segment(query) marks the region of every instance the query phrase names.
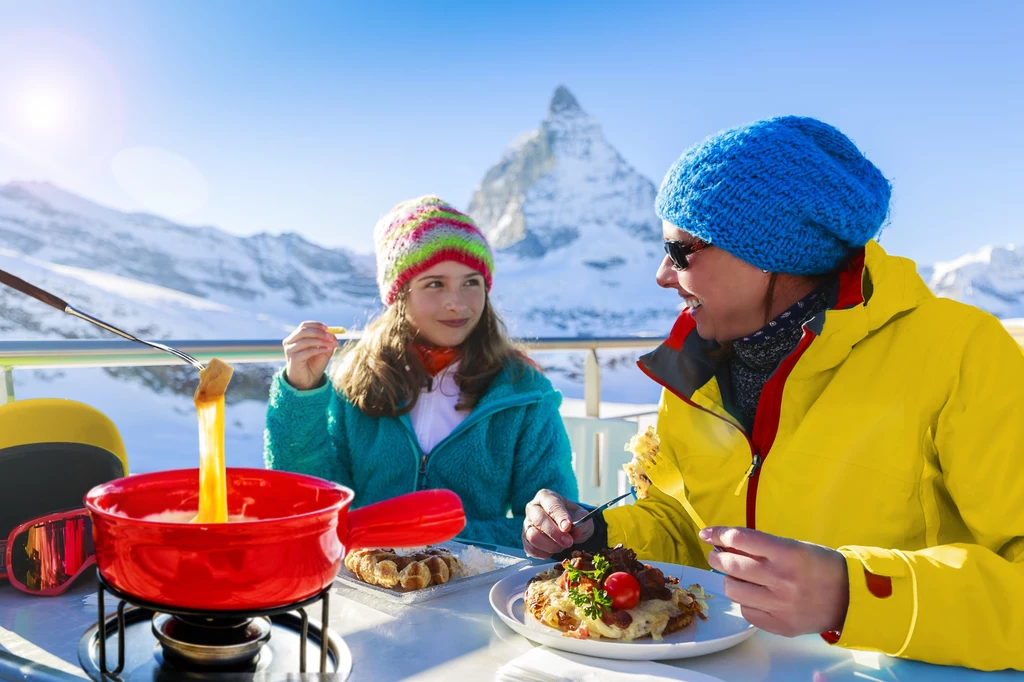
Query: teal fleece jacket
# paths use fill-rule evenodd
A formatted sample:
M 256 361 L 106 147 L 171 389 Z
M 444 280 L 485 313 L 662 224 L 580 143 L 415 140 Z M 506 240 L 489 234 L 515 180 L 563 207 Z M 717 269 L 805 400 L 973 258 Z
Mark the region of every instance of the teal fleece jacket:
M 311 475 L 339 483 L 355 490 L 354 508 L 417 490 L 447 488 L 460 495 L 468 521 L 462 539 L 520 548 L 525 506 L 542 487 L 576 500 L 578 494 L 569 441 L 559 411 L 562 396 L 541 373 L 528 366 L 518 370 L 514 381 L 508 366 L 495 379 L 476 407 L 456 429 L 427 455 L 420 448 L 409 416 L 371 418 L 360 411 L 326 379 L 319 388 L 301 392 L 286 382 L 283 369 L 272 380 L 264 438 L 266 467 Z

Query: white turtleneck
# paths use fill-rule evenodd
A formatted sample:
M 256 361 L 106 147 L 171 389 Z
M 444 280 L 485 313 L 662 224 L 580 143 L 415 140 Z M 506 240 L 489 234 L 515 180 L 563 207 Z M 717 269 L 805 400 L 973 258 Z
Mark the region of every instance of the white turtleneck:
M 434 377 L 429 388 L 422 391 L 416 404 L 409 414 L 420 447 L 424 453 L 429 454 L 433 448 L 451 433 L 468 415 L 470 411 L 461 411 L 454 409 L 461 393 L 454 379 L 459 363 L 455 361 Z

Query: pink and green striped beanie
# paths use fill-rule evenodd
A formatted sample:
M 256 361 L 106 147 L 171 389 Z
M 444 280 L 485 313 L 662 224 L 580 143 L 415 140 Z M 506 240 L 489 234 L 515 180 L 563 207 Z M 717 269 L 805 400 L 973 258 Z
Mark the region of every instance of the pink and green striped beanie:
M 472 219 L 456 210 L 436 196 L 428 195 L 400 203 L 376 223 L 374 234 L 378 284 L 382 301 L 387 306 L 391 306 L 404 285 L 421 273 L 444 261 L 452 260 L 468 266 L 482 273 L 488 292 L 492 285 L 493 257 L 489 244 Z

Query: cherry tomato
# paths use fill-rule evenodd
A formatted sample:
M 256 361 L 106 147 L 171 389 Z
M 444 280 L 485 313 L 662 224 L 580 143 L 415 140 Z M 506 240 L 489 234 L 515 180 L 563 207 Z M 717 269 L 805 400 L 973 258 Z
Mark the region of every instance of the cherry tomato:
M 617 609 L 632 609 L 640 602 L 640 587 L 636 578 L 631 574 L 624 572 L 614 572 L 605 579 L 604 588 L 608 595 L 612 600 L 612 608 Z

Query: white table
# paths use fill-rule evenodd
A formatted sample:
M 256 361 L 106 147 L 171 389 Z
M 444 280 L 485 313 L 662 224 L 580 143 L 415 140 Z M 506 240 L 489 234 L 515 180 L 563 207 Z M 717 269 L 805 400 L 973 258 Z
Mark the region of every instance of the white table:
M 398 605 L 347 587 L 336 587 L 331 597 L 330 628 L 347 642 L 354 660 L 353 680 L 404 680 L 462 682 L 493 679 L 496 669 L 534 645 L 505 626 L 489 607 L 488 587 L 473 588 L 412 606 Z M 1024 673 L 1011 672 L 987 673 L 899 660 L 870 653 L 852 652 L 829 646 L 816 635 L 790 639 L 759 632 L 749 640 L 729 650 L 704 657 L 666 662 L 729 680 L 756 682 L 767 680 L 834 682 L 842 680 L 897 682 L 987 679 L 1024 681 Z M 25 595 L 6 585 L 0 586 L 0 645 L 11 653 L 81 678 L 86 677 L 79 667 L 76 653 L 82 633 L 96 621 L 95 582 L 83 578 L 67 594 L 53 598 Z M 311 620 L 319 613 L 318 606 L 310 609 Z M 108 610 L 117 600 L 107 597 Z

